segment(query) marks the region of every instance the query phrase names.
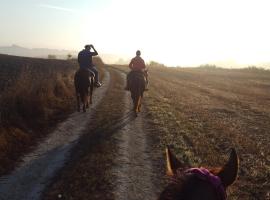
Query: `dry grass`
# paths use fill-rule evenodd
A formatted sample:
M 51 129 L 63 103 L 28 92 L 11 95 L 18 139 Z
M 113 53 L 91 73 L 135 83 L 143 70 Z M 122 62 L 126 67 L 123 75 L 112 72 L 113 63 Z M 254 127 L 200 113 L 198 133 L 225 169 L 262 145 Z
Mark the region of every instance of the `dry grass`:
M 150 89 L 145 95 L 144 102 L 147 108 L 151 127 L 149 130 L 154 132 L 159 138 L 158 148 L 164 149 L 165 145 L 170 144 L 174 146 L 174 150 L 183 161 L 192 165 L 215 166 L 222 165 L 226 159 L 226 154 L 231 146 L 236 148 L 240 158 L 239 178 L 229 191 L 229 199 L 270 199 L 269 189 L 270 183 L 270 151 L 269 147 L 270 139 L 269 135 L 270 125 L 270 71 L 258 69 L 230 70 L 215 68 L 168 68 L 151 66 L 149 71 Z M 18 148 L 15 152 L 21 149 L 20 145 L 28 145 L 36 136 L 32 130 L 48 125 L 44 122 L 54 121 L 56 114 L 67 110 L 71 104 L 64 104 L 62 97 L 70 93 L 69 81 L 70 77 L 67 69 L 54 67 L 52 71 L 54 75 L 46 76 L 48 80 L 44 82 L 37 78 L 24 82 L 25 77 L 41 77 L 33 74 L 47 74 L 42 69 L 48 69 L 40 66 L 39 73 L 31 70 L 27 72 L 14 70 L 15 82 L 5 83 L 5 93 L 1 93 L 1 112 L 2 120 L 0 140 L 1 153 L 12 148 Z M 84 197 L 91 193 L 100 199 L 104 191 L 109 190 L 112 185 L 105 185 L 110 183 L 110 166 L 103 163 L 111 163 L 110 151 L 113 151 L 113 141 L 109 141 L 108 145 L 106 140 L 92 150 L 90 144 L 78 149 L 80 157 L 60 175 L 60 180 L 54 184 L 46 199 L 54 199 L 56 194 L 65 191 L 70 199 L 75 195 Z M 122 112 L 117 108 L 121 106 L 122 100 L 117 101 L 117 97 L 122 96 L 123 83 L 117 77 L 113 80 L 119 89 L 113 91 L 109 91 L 107 96 L 97 113 L 94 127 L 102 126 L 121 116 Z M 129 71 L 127 66 L 114 66 L 125 72 Z M 7 158 L 12 161 L 12 150 L 8 157 L 1 155 L 1 161 Z M 91 142 L 93 138 L 89 136 L 84 142 Z M 8 91 L 15 91 L 16 97 L 14 96 Z M 21 80 L 21 84 L 16 85 L 16 80 Z M 57 61 L 50 61 L 57 64 Z M 14 157 L 18 156 L 14 152 Z M 68 102 L 67 98 L 64 102 Z
M 269 147 L 270 139 L 269 135 L 270 125 L 270 71 L 255 69 L 232 70 L 215 68 L 174 68 L 156 67 L 152 66 L 149 70 L 150 82 L 150 89 L 145 96 L 145 102 L 149 111 L 149 118 L 152 120 L 155 131 L 160 137 L 160 148 L 164 148 L 165 145 L 169 144 L 173 145 L 175 150 L 180 158 L 185 162 L 193 165 L 212 166 L 222 165 L 226 159 L 226 154 L 230 147 L 235 147 L 239 153 L 240 159 L 240 165 L 239 178 L 229 191 L 229 195 L 230 199 L 270 199 L 269 186 L 270 188 L 270 151 Z M 122 70 L 127 71 L 127 66 L 117 66 Z
M 62 120 L 71 112 L 75 110 L 73 78 L 74 73 L 78 66 L 76 60 L 53 60 L 28 58 L 0 55 L 0 69 L 1 75 L 0 86 L 1 90 L 0 97 L 0 155 L 0 174 L 4 173 L 9 169 L 14 166 L 14 163 L 22 153 L 35 143 L 38 138 L 42 137 L 52 129 L 56 123 Z M 100 60 L 96 60 L 97 64 L 102 64 Z

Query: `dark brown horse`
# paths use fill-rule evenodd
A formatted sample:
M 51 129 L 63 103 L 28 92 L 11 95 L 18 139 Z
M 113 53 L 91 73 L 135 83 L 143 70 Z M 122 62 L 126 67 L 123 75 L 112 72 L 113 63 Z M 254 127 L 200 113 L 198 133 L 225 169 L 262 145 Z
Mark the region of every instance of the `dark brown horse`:
M 226 192 L 227 187 L 233 183 L 237 179 L 238 165 L 238 157 L 236 151 L 232 148 L 229 159 L 223 167 L 210 169 L 204 168 L 188 168 L 183 165 L 173 154 L 167 146 L 166 151 L 167 173 L 171 178 L 171 182 L 164 190 L 160 195 L 159 200 L 226 200 L 227 197 Z
M 131 93 L 131 97 L 133 101 L 133 108 L 136 114 L 141 111 L 141 104 L 143 96 L 143 94 L 145 90 L 145 77 L 143 72 L 137 71 L 131 71 L 130 73 L 129 88 Z
M 89 104 L 92 104 L 92 96 L 94 84 L 94 73 L 89 70 L 85 69 L 79 69 L 75 74 L 74 78 L 74 82 L 76 94 L 77 102 L 77 107 L 78 113 L 80 110 L 80 102 L 82 102 L 83 106 L 83 112 L 86 112 L 86 110 L 89 106 Z

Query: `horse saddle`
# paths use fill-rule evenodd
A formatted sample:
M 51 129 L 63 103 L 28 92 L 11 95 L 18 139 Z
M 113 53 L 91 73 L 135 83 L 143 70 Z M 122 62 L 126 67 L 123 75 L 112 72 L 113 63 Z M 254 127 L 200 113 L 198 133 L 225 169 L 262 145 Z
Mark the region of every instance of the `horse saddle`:
M 89 78 L 90 77 L 95 77 L 95 76 L 94 72 L 87 68 L 80 68 L 77 72 L 79 76 L 83 77 L 86 76 Z

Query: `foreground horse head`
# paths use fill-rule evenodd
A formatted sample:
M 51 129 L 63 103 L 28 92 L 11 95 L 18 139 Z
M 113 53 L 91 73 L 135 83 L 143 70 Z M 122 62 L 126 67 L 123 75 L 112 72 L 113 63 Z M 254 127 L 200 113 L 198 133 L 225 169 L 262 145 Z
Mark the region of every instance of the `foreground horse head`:
M 145 88 L 145 80 L 144 73 L 135 71 L 132 71 L 130 75 L 130 87 L 131 97 L 133 101 L 133 108 L 135 112 L 136 113 L 140 112 L 141 108 L 141 103 L 143 95 Z
M 188 168 L 183 165 L 175 156 L 167 146 L 166 151 L 167 175 L 171 176 L 171 182 L 164 190 L 160 195 L 159 200 L 226 200 L 227 197 L 226 192 L 227 187 L 231 185 L 236 179 L 238 170 L 238 157 L 235 148 L 231 150 L 230 156 L 227 162 L 223 167 L 219 168 L 210 169 L 202 168 Z
M 89 70 L 85 69 L 79 69 L 75 74 L 74 79 L 74 83 L 76 92 L 77 104 L 77 110 L 80 111 L 80 102 L 82 102 L 83 106 L 83 111 L 86 112 L 86 110 L 92 102 L 92 96 L 94 84 L 94 73 Z

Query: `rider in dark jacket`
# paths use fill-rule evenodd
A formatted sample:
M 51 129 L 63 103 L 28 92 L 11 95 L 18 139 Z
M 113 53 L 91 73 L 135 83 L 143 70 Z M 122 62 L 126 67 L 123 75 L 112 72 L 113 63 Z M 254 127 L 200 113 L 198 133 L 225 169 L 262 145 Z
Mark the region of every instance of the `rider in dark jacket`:
M 95 86 L 100 88 L 101 84 L 99 81 L 99 73 L 95 66 L 93 64 L 92 60 L 92 56 L 97 56 L 98 54 L 98 53 L 94 47 L 94 46 L 90 44 L 91 45 L 85 45 L 85 49 L 79 52 L 78 57 L 78 63 L 79 61 L 80 68 L 84 69 L 88 69 L 89 70 L 95 74 Z M 93 49 L 93 52 L 89 50 Z

